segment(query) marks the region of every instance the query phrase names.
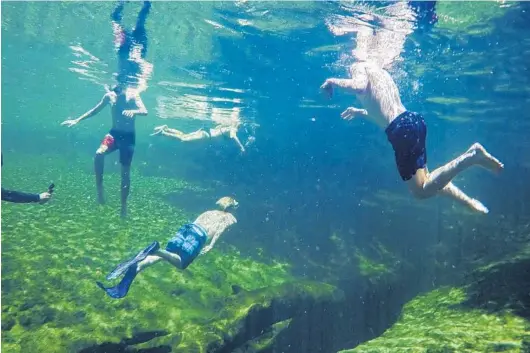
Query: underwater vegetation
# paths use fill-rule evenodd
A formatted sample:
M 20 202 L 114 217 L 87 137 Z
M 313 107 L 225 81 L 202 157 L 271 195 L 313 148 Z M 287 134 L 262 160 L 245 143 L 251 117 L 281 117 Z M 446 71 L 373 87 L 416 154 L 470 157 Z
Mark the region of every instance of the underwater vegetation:
M 120 301 L 109 300 L 95 285 L 95 281 L 103 279 L 115 264 L 152 240 L 166 241 L 180 225 L 195 216 L 162 201 L 160 195 L 183 192 L 206 193 L 207 189 L 175 180 L 141 176 L 135 170 L 132 175 L 134 194 L 131 198 L 131 218 L 122 222 L 116 212 L 119 204 L 119 174 L 112 173 L 112 158 L 108 160 L 109 171 L 105 178 L 107 205 L 97 206 L 94 199 L 93 176 L 85 161 L 63 159 L 59 156 L 19 155 L 18 159 L 10 159 L 4 166 L 2 185 L 38 192 L 48 180 L 56 183 L 54 198 L 48 205 L 4 204 L 2 210 L 2 348 L 10 352 L 70 352 L 106 342 L 118 343 L 127 336 L 134 337 L 138 332 L 165 331 L 172 333 L 194 331 L 195 335 L 177 339 L 183 345 L 196 341 L 207 342 L 199 332 L 207 329 L 206 325 L 222 308 L 225 312 L 227 325 L 250 306 L 249 302 L 232 304 L 232 311 L 226 308 L 226 301 L 233 293 L 235 288 L 245 291 L 280 285 L 292 279 L 283 265 L 265 265 L 243 258 L 232 248 L 212 251 L 212 255 L 198 261 L 189 271 L 181 272 L 162 266 L 139 277 L 128 298 Z M 215 208 L 215 199 L 203 208 Z
M 415 268 L 375 238 L 370 245 L 355 246 L 348 232 L 336 231 L 331 236 L 333 254 L 327 267 L 315 258 L 313 265 L 320 268 L 327 283 L 306 280 L 292 272 L 293 265 L 266 255 L 246 257 L 237 248 L 250 234 L 230 231 L 217 249 L 199 259 L 185 272 L 161 265 L 139 276 L 128 297 L 122 300 L 111 300 L 95 286 L 115 264 L 155 239 L 164 243 L 182 223 L 194 218 L 197 212 L 213 207 L 217 196 L 210 187 L 169 178 L 145 176 L 140 169 L 133 168 L 129 220 L 119 219 L 119 169 L 109 157 L 105 179 L 107 205 L 96 206 L 90 159 L 83 155 L 67 160 L 58 155 L 18 155 L 17 159 L 9 159 L 4 167 L 3 186 L 38 192 L 53 180 L 57 186 L 54 198 L 47 206 L 4 204 L 2 212 L 2 348 L 9 352 L 118 352 L 126 351 L 177 352 L 298 352 L 300 346 L 307 352 L 336 351 L 362 344 L 353 351 L 366 352 L 461 352 L 493 351 L 526 352 L 528 327 L 528 284 L 520 279 L 529 278 L 530 250 L 516 244 L 528 244 L 530 235 L 525 227 L 511 236 L 511 253 L 498 253 L 496 257 L 462 260 L 459 268 L 471 269 L 458 286 L 432 289 L 417 297 L 418 285 L 410 285 L 410 278 L 417 275 Z M 461 243 L 438 245 L 436 258 L 451 260 L 446 254 L 460 247 L 464 254 L 477 253 L 475 242 L 464 238 Z M 193 212 L 174 205 L 184 194 Z M 498 239 L 490 235 L 489 241 L 502 243 L 506 238 L 499 234 Z M 295 241 L 297 235 L 283 232 L 281 237 Z M 460 237 L 449 221 L 448 231 Z
M 345 352 L 358 353 L 410 352 L 425 353 L 466 352 L 501 352 L 524 353 L 530 352 L 530 287 L 528 280 L 530 273 L 530 254 L 527 248 L 520 253 L 471 272 L 465 287 L 443 287 L 416 297 L 405 305 L 398 321 L 380 337 Z

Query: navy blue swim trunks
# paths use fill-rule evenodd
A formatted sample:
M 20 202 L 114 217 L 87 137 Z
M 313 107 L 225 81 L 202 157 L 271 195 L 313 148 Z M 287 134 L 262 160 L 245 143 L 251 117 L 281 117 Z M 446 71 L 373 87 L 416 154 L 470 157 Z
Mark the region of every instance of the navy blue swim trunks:
M 172 239 L 168 243 L 166 250 L 178 255 L 181 259 L 182 269 L 187 268 L 199 254 L 207 240 L 207 233 L 203 228 L 195 224 L 191 223 L 185 225 L 180 228 Z
M 135 132 L 126 132 L 114 129 L 111 129 L 107 135 L 104 138 L 101 144 L 107 147 L 107 153 L 110 153 L 118 149 L 120 153 L 120 163 L 125 166 L 130 166 L 132 162 L 133 157 L 135 148 Z
M 406 111 L 393 120 L 385 130 L 388 140 L 391 144 L 394 150 L 397 167 L 401 178 L 405 181 L 410 180 L 417 170 L 425 167 L 427 163 L 426 142 L 427 128 L 423 118 L 420 114 Z

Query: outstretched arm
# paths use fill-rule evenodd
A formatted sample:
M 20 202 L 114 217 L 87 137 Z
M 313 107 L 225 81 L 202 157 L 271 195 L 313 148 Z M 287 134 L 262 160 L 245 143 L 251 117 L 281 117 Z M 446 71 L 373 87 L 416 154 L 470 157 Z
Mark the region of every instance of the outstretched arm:
M 366 70 L 366 66 L 361 64 L 353 64 L 350 70 L 351 79 L 345 79 L 331 78 L 327 79 L 321 87 L 321 91 L 322 90 L 332 97 L 333 93 L 333 88 L 336 87 L 340 88 L 351 94 L 361 94 L 365 92 L 368 86 L 369 81 L 368 76 Z
M 203 255 L 210 251 L 213 247 L 214 245 L 217 241 L 222 233 L 221 232 L 215 235 L 214 236 L 211 241 L 210 244 L 207 245 L 201 250 L 200 255 Z
M 237 144 L 243 153 L 244 151 L 245 153 L 245 149 L 244 147 L 237 136 L 237 130 L 233 129 L 230 132 L 230 138 L 232 138 Z
M 39 202 L 40 200 L 40 195 L 38 194 L 33 194 L 25 193 L 17 191 L 7 190 L 3 188 L 1 188 L 1 199 L 4 201 L 12 202 L 17 203 L 26 203 Z
M 327 79 L 321 87 L 321 91 L 322 90 L 332 97 L 334 87 L 340 88 L 347 92 L 351 94 L 359 94 L 363 93 L 366 89 L 368 84 L 368 80 L 366 75 L 365 75 L 350 79 L 345 79 L 331 78 Z
M 110 97 L 109 94 L 105 94 L 99 103 L 94 107 L 76 119 L 67 120 L 60 124 L 63 125 L 72 126 L 78 123 L 83 120 L 91 117 L 98 114 L 110 101 Z

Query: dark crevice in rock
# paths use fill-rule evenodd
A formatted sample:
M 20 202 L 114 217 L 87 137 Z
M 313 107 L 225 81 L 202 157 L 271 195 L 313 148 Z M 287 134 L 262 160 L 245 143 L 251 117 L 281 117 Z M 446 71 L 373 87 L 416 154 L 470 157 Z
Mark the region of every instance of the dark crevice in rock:
M 479 308 L 487 311 L 491 313 L 507 310 L 511 310 L 517 315 L 530 320 L 530 281 L 526 280 L 530 277 L 530 257 L 526 258 L 522 257 L 496 263 L 486 268 L 478 270 L 472 273 L 469 279 L 470 284 L 468 288 L 468 294 L 469 298 L 463 305 L 474 308 Z
M 122 340 L 122 344 L 129 345 L 135 345 L 137 344 L 146 342 L 158 337 L 162 336 L 166 336 L 169 334 L 167 331 L 159 330 L 158 331 L 140 332 L 136 334 L 131 338 L 127 338 Z
M 216 353 L 244 352 L 249 345 L 254 348 L 250 351 L 262 353 L 273 352 L 295 353 L 299 352 L 312 353 L 333 353 L 345 348 L 350 348 L 380 335 L 397 321 L 403 305 L 419 293 L 400 281 L 382 281 L 378 285 L 362 279 L 341 282 L 335 295 L 317 298 L 305 295 L 293 289 L 280 291 L 289 295 L 272 299 L 269 305 L 254 305 L 249 311 L 245 318 L 234 325 L 233 334 L 224 333 L 224 342 L 214 342 L 208 346 L 207 353 Z M 274 332 L 273 325 L 289 319 L 289 324 Z M 247 296 L 251 298 L 257 294 L 256 291 L 243 293 L 238 297 Z M 261 338 L 262 343 L 256 345 L 252 343 Z
M 171 346 L 163 345 L 157 347 L 138 349 L 130 346 L 147 342 L 155 338 L 168 335 L 167 331 L 158 330 L 160 331 L 139 332 L 132 337 L 123 339 L 120 343 L 115 343 L 107 342 L 100 344 L 93 345 L 78 351 L 78 353 L 166 353 L 172 351 Z

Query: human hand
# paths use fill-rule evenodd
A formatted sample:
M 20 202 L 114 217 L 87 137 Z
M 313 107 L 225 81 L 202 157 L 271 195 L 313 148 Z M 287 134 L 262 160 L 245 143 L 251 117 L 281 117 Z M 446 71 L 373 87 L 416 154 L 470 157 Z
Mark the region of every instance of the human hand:
M 52 194 L 48 192 L 44 192 L 44 193 L 39 194 L 39 202 L 40 204 L 44 204 L 48 202 L 51 198 Z
M 79 124 L 79 120 L 75 119 L 70 119 L 68 120 L 67 120 L 61 123 L 61 126 L 64 126 L 71 127 L 77 124 L 78 122 Z
M 127 117 L 132 118 L 136 115 L 136 111 L 134 110 L 124 110 L 122 113 L 123 115 Z
M 328 98 L 332 98 L 333 94 L 333 88 L 332 84 L 328 78 L 321 86 L 320 89 L 323 94 Z
M 341 117 L 345 120 L 351 120 L 355 118 L 360 116 L 364 116 L 368 115 L 367 111 L 364 109 L 360 109 L 352 107 L 350 107 L 345 110 L 345 111 L 341 113 Z

